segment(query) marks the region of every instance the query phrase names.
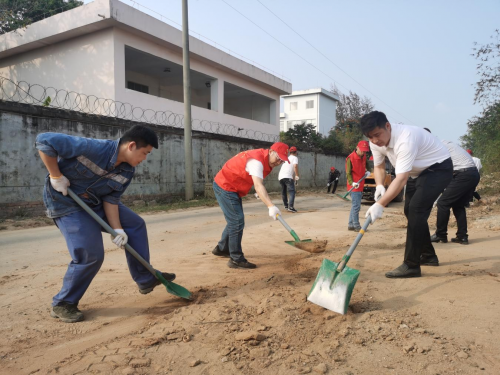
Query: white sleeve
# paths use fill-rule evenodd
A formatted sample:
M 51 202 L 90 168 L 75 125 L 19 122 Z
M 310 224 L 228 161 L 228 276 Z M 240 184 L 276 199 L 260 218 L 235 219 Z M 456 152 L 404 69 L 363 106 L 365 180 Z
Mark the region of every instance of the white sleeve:
M 418 153 L 418 148 L 416 143 L 410 142 L 404 142 L 399 145 L 397 150 L 395 150 L 396 156 L 395 174 L 397 175 L 402 173 L 409 172 L 412 170 L 414 162 Z
M 252 176 L 258 177 L 262 179 L 263 179 L 263 168 L 264 170 L 263 164 L 259 161 L 255 159 L 249 158 L 246 164 L 245 170 Z
M 385 155 L 380 152 L 377 148 L 371 146 L 373 145 L 370 142 L 370 147 L 372 154 L 373 158 L 374 166 L 377 166 L 384 163 L 385 161 Z
M 290 164 L 294 165 L 298 165 L 298 158 L 293 158 L 292 163 Z

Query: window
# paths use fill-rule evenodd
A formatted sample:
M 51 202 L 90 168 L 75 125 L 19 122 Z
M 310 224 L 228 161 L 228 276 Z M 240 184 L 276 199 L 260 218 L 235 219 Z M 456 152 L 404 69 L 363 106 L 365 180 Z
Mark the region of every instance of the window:
M 130 81 L 128 81 L 127 84 L 127 88 L 132 90 L 148 94 L 149 92 L 149 87 L 145 85 L 140 84 Z
M 284 122 L 284 121 L 280 121 L 280 131 L 284 131 L 284 125 L 285 127 Z
M 290 111 L 293 111 L 298 109 L 298 103 L 296 102 L 291 102 L 290 105 Z
M 306 101 L 306 109 L 310 109 L 314 108 L 314 100 L 310 100 Z

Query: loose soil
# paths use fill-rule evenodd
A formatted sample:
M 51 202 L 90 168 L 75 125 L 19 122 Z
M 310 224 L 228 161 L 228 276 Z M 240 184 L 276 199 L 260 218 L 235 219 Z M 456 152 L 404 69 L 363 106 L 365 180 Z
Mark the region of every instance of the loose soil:
M 224 228 L 224 219 L 218 207 L 145 215 L 150 240 L 152 264 L 159 269 L 177 274 L 177 282 L 192 291 L 195 297 L 192 303 L 169 295 L 161 285 L 148 295 L 140 295 L 128 272 L 123 251 L 114 248 L 105 234 L 106 260 L 80 304 L 87 320 L 74 324 L 64 324 L 49 316 L 50 298 L 58 291 L 69 259 L 63 237 L 55 226 L 0 232 L 0 315 L 0 374 L 346 374 L 497 374 L 500 367 L 500 304 L 498 300 L 500 285 L 500 222 L 499 197 L 490 197 L 468 209 L 470 245 L 466 246 L 451 243 L 435 245 L 441 266 L 422 268 L 423 278 L 397 280 L 384 278 L 384 273 L 402 263 L 406 223 L 401 202 L 385 209 L 384 217 L 369 228 L 348 264 L 361 272 L 346 315 L 337 314 L 305 301 L 324 257 L 339 262 L 358 233 L 346 231 L 350 204 L 331 195 L 303 195 L 299 193 L 296 202 L 297 214 L 285 213 L 287 221 L 301 236 L 327 242 L 324 252 L 319 254 L 304 252 L 285 243 L 289 235 L 280 224 L 267 218 L 267 209 L 257 200 L 245 201 L 246 224 L 243 246 L 246 257 L 259 266 L 254 270 L 236 270 L 227 267 L 226 260 L 210 254 Z M 436 213 L 434 209 L 430 222 L 432 231 Z M 455 233 L 451 219 L 449 238 Z M 363 204 L 361 218 L 370 204 Z

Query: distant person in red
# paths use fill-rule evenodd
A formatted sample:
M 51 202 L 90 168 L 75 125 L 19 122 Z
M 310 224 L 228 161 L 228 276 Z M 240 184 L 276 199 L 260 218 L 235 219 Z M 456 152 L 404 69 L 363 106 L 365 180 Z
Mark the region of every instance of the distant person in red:
M 280 141 L 272 145 L 270 149 L 255 149 L 242 152 L 227 161 L 215 177 L 213 187 L 216 198 L 224 214 L 227 224 L 222 234 L 221 239 L 212 252 L 216 256 L 230 258 L 227 265 L 231 268 L 256 269 L 256 265 L 247 261 L 243 254 L 242 247 L 242 241 L 244 225 L 244 216 L 241 198 L 247 195 L 253 185 L 257 194 L 269 210 L 269 216 L 275 221 L 277 215 L 281 215 L 280 211 L 272 202 L 263 183 L 264 178 L 270 174 L 273 168 L 278 166 L 285 162 L 289 162 L 288 155 L 288 146 Z
M 359 214 L 364 184 L 364 180 L 359 183 L 357 182 L 366 174 L 367 164 L 366 152 L 370 150 L 368 141 L 360 141 L 355 149 L 346 159 L 346 166 L 347 188 L 349 191 L 353 186 L 354 188 L 351 193 L 351 198 L 352 204 L 348 224 L 348 230 L 358 232 L 361 228 L 359 221 Z
M 332 194 L 334 194 L 337 188 L 338 182 L 341 172 L 336 169 L 335 170 L 335 166 L 330 168 L 329 176 L 327 184 L 327 193 L 330 193 L 330 187 L 332 190 Z

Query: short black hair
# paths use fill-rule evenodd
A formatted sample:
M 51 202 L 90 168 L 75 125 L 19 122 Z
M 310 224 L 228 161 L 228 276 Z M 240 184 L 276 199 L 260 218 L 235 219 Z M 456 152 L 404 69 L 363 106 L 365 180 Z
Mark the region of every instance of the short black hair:
M 383 112 L 377 111 L 373 111 L 367 114 L 366 114 L 361 118 L 360 123 L 360 129 L 362 133 L 366 136 L 377 127 L 381 128 L 385 127 L 385 125 L 388 121 L 387 117 Z
M 149 128 L 139 125 L 136 125 L 124 133 L 124 134 L 120 139 L 119 145 L 129 142 L 135 142 L 138 148 L 146 147 L 150 145 L 156 149 L 158 149 L 158 138 L 155 132 Z

